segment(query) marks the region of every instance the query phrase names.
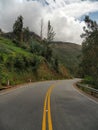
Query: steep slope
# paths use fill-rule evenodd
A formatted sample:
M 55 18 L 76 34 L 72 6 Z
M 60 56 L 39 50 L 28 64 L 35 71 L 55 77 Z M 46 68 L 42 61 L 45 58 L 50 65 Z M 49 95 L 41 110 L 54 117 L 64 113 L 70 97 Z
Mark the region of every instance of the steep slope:
M 18 46 L 10 40 L 6 38 L 2 37 L 0 37 L 0 86 L 5 85 L 3 86 L 9 85 L 13 85 L 22 83 L 27 82 L 34 81 L 45 80 L 58 79 L 69 78 L 69 75 L 67 69 L 64 67 L 61 68 L 59 73 L 54 69 L 49 67 L 47 60 L 42 56 L 35 54 L 34 54 L 29 51 Z M 64 69 L 64 71 L 61 70 Z M 34 40 L 33 42 L 35 42 Z
M 78 65 L 80 61 L 81 49 L 81 45 L 76 44 L 72 43 L 68 43 L 64 42 L 66 43 L 62 42 L 53 42 L 51 45 L 51 46 L 53 50 L 53 55 L 58 57 L 59 61 L 65 66 L 68 68 L 71 73 L 71 74 L 76 75 L 78 67 Z

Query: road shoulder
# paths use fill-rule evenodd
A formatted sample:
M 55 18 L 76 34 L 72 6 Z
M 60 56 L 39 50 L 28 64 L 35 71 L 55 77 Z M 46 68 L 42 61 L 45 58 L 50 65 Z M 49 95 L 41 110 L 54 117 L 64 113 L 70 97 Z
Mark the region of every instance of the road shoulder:
M 77 91 L 83 95 L 88 97 L 90 99 L 96 102 L 97 104 L 98 102 L 98 98 L 95 97 L 89 94 L 88 94 L 80 89 L 78 87 L 75 82 L 73 85 L 73 86 Z

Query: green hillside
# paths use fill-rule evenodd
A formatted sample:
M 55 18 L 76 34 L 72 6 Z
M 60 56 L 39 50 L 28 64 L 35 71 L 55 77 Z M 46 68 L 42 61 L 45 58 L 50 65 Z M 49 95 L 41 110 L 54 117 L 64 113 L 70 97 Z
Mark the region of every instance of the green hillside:
M 76 75 L 78 67 L 78 65 L 80 61 L 81 49 L 81 45 L 76 44 L 72 43 L 70 43 L 64 42 L 66 43 L 62 42 L 53 42 L 52 44 L 51 42 L 51 47 L 53 50 L 54 56 L 57 56 L 60 62 L 64 64 L 63 65 L 67 67 L 72 75 Z
M 22 49 L 25 47 L 20 47 L 15 44 L 17 43 L 12 42 L 12 40 L 2 37 L 0 37 L 0 86 L 4 85 L 5 86 L 9 84 L 9 85 L 13 85 L 22 83 L 32 81 L 46 80 L 57 79 L 69 78 L 69 75 L 66 68 L 60 66 L 59 64 L 59 72 L 57 72 L 53 66 L 52 68 L 52 64 L 47 61 L 47 59 L 40 54 L 39 50 L 36 50 L 40 47 L 42 47 L 41 43 L 38 43 L 38 41 L 32 40 L 32 47 L 29 46 L 29 49 Z M 33 48 L 32 50 L 36 52 L 32 52 L 31 49 L 32 48 Z M 41 48 L 40 49 L 41 51 Z

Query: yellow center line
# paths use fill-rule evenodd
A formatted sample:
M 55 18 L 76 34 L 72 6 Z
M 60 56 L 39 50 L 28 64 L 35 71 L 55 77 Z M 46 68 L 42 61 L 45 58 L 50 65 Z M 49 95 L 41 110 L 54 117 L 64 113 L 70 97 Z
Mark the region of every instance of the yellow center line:
M 50 89 L 49 95 L 48 98 L 48 126 L 49 130 L 52 130 L 53 129 L 52 124 L 51 112 L 50 99 L 50 95 L 52 90 L 54 86 L 53 85 Z
M 45 98 L 44 107 L 43 116 L 42 129 L 42 130 L 46 130 L 46 107 L 47 103 L 48 91 Z
M 47 125 L 46 120 L 47 119 L 48 119 L 48 128 L 49 130 L 53 130 L 52 124 L 51 111 L 50 102 L 50 98 L 51 92 L 54 87 L 54 85 L 52 85 L 48 90 L 46 94 L 44 105 L 43 115 L 42 126 L 42 130 L 46 130 L 46 123 Z M 46 118 L 46 110 L 48 112 L 48 117 L 48 118 Z M 46 109 L 47 107 L 48 104 L 48 111 Z

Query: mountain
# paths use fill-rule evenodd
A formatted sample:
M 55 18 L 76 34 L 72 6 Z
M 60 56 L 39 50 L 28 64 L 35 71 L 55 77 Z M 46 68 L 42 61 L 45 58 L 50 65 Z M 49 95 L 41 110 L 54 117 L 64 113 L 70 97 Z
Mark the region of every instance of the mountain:
M 56 56 L 63 65 L 66 66 L 72 75 L 77 75 L 78 67 L 79 64 L 81 59 L 81 52 L 82 46 L 77 44 L 65 42 L 53 42 L 51 43 L 51 47 L 53 50 L 53 55 Z
M 82 49 L 81 45 L 80 45 L 74 43 L 62 42 L 55 41 L 57 42 L 52 42 L 50 45 L 53 51 L 53 56 L 58 58 L 59 62 L 63 64 L 65 67 L 66 68 L 67 66 L 67 68 L 74 77 L 76 75 L 78 70 L 78 66 L 80 62 L 81 58 L 81 47 Z M 40 36 L 39 36 L 35 33 L 34 32 L 30 32 L 30 34 L 33 38 L 34 39 L 39 43 L 41 43 L 41 39 Z M 12 33 L 6 33 L 5 32 L 4 37 L 12 39 L 13 35 Z

